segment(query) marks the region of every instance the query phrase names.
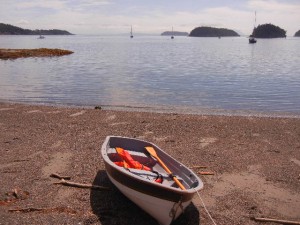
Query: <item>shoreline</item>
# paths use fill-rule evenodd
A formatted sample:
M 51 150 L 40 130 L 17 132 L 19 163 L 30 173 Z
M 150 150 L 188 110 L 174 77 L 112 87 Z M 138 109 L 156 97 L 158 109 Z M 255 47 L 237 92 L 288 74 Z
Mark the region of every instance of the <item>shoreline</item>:
M 139 112 L 145 112 L 165 114 L 195 115 L 201 116 L 231 116 L 252 117 L 275 118 L 300 118 L 300 113 L 275 111 L 271 112 L 264 111 L 246 110 L 217 109 L 196 107 L 182 106 L 136 106 L 114 105 L 87 105 L 65 104 L 46 103 L 30 102 L 26 102 L 10 101 L 0 100 L 0 104 L 19 104 L 37 106 L 41 106 L 63 108 L 73 108 L 92 109 L 99 108 L 97 109 L 116 111 Z
M 1 153 L 0 164 L 1 185 L 0 190 L 0 220 L 4 224 L 97 224 L 105 225 L 114 224 L 142 224 L 157 225 L 155 221 L 123 196 L 108 180 L 100 154 L 100 148 L 107 135 L 127 136 L 147 140 L 156 144 L 172 156 L 189 167 L 198 166 L 206 166 L 206 171 L 213 171 L 214 175 L 206 176 L 198 174 L 204 183 L 204 188 L 200 193 L 209 211 L 217 224 L 263 224 L 250 219 L 254 216 L 299 221 L 300 195 L 300 118 L 241 116 L 203 115 L 110 110 L 105 107 L 101 109 L 35 105 L 1 102 L 0 107 L 0 149 Z M 174 222 L 175 225 L 194 224 L 207 225 L 211 223 L 198 198 L 194 196 L 193 203 L 180 218 Z M 104 192 L 54 185 L 58 180 L 50 177 L 51 172 L 71 176 L 71 181 L 76 182 L 110 187 L 111 191 Z M 9 209 L 30 208 L 53 209 L 46 212 L 9 212 Z M 16 189 L 28 192 L 28 196 L 19 199 L 6 194 Z M 12 201 L 4 200 L 10 197 Z M 201 170 L 195 169 L 196 174 Z

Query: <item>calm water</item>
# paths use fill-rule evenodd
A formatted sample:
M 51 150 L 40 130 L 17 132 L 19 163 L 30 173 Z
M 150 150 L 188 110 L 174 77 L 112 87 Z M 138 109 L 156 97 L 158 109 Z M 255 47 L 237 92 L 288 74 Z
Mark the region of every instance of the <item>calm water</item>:
M 186 110 L 190 112 L 233 112 L 284 113 L 300 115 L 300 38 L 258 40 L 257 44 L 249 45 L 246 37 L 230 38 L 204 38 L 176 37 L 173 41 L 169 37 L 155 36 L 135 36 L 132 40 L 127 36 L 77 36 L 49 36 L 41 40 L 34 36 L 0 36 L 0 48 L 38 48 L 42 47 L 67 49 L 76 52 L 68 56 L 49 58 L 31 58 L 12 60 L 0 60 L 0 101 L 87 106 L 99 105 L 103 106 L 132 108 L 137 107 L 144 108 L 148 110 Z

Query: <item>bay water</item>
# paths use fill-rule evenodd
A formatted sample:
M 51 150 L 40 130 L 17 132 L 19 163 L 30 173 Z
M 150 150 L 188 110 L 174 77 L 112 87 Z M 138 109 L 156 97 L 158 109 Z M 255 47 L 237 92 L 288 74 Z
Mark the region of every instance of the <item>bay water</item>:
M 283 115 L 300 116 L 300 38 L 290 37 L 283 39 L 258 39 L 257 44 L 248 44 L 247 37 L 207 38 L 183 37 L 152 36 L 136 35 L 131 39 L 128 35 L 102 36 L 92 35 L 48 36 L 44 39 L 39 39 L 35 36 L 24 36 L 0 35 L 0 48 L 55 48 L 71 50 L 73 54 L 60 57 L 34 58 L 23 58 L 12 60 L 0 60 L 0 101 L 17 102 L 33 104 L 65 105 L 90 107 L 99 106 L 116 109 L 193 113 L 224 114 L 246 114 Z

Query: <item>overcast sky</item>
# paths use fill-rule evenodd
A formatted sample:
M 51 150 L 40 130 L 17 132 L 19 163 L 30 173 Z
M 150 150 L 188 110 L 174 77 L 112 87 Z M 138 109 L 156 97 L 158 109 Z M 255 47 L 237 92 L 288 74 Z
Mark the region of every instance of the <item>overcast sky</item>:
M 209 26 L 232 29 L 242 34 L 247 35 L 251 33 L 254 25 L 254 12 L 257 11 L 257 20 L 256 25 L 270 23 L 278 26 L 286 30 L 288 36 L 294 35 L 300 28 L 300 0 L 0 0 L 0 22 L 10 24 L 24 28 L 33 29 L 62 29 L 77 34 L 101 34 L 128 33 L 132 24 L 135 33 L 142 33 L 159 34 L 164 31 L 171 30 L 173 25 L 175 31 L 180 31 L 189 32 L 196 27 L 201 26 Z

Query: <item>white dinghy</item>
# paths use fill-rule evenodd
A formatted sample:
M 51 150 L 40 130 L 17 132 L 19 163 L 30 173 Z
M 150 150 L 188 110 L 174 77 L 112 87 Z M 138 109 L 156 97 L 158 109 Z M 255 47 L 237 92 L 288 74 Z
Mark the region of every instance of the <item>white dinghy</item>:
M 132 138 L 113 136 L 108 136 L 105 140 L 102 146 L 101 153 L 104 160 L 107 174 L 112 183 L 127 197 L 154 218 L 162 225 L 168 225 L 174 221 L 185 209 L 191 202 L 194 195 L 197 191 L 203 188 L 203 184 L 199 177 L 191 170 L 176 160 L 152 143 Z

